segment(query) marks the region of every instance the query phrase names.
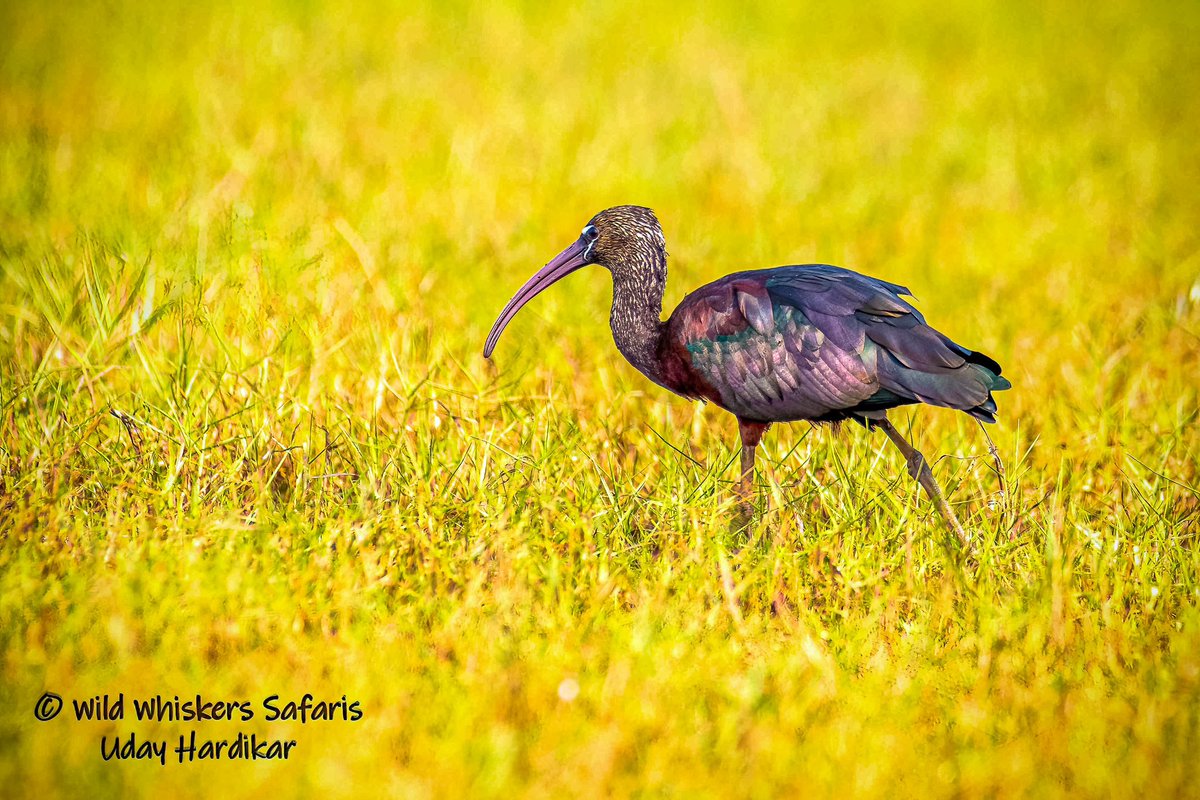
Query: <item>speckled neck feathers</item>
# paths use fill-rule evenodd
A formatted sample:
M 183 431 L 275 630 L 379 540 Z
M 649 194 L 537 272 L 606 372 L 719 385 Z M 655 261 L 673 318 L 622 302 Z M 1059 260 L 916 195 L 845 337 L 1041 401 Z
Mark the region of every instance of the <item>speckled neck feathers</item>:
M 613 270 L 613 299 L 610 317 L 610 326 L 617 348 L 631 364 L 656 384 L 664 385 L 658 359 L 658 348 L 665 326 L 661 319 L 662 303 L 665 290 L 666 269 L 665 252 L 656 256 L 659 263 L 650 268 L 631 270 Z
M 658 354 L 659 346 L 665 327 L 660 318 L 667 274 L 665 241 L 658 221 L 650 209 L 638 206 L 621 206 L 598 213 L 591 221 L 598 233 L 593 252 L 594 261 L 609 269 L 613 278 L 613 297 L 610 325 L 617 348 L 635 368 L 656 384 L 665 386 Z

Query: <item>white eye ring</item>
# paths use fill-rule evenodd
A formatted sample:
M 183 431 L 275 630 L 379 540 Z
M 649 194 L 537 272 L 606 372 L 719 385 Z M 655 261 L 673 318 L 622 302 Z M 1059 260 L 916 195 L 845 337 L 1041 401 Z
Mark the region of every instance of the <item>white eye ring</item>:
M 598 233 L 594 225 L 590 224 L 585 226 L 581 233 L 581 237 L 586 243 L 583 255 L 585 261 L 589 260 L 593 249 L 598 237 Z

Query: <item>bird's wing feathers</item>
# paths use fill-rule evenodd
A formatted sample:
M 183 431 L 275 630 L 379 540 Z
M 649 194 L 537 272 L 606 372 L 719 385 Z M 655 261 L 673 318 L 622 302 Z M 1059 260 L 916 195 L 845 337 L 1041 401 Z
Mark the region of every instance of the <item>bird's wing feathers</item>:
M 825 267 L 799 281 L 792 277 L 793 268 L 785 268 L 767 280 L 768 291 L 777 299 L 798 309 L 838 345 L 854 352 L 862 352 L 865 338 L 884 348 L 908 368 L 919 369 L 932 367 L 954 369 L 962 366 L 969 351 L 959 346 L 927 325 L 922 314 L 899 295 L 910 295 L 907 288 L 838 268 Z M 814 284 L 822 286 L 817 292 L 810 289 Z
M 704 287 L 686 298 L 671 318 L 672 334 L 685 350 L 692 369 L 721 405 L 748 419 L 812 419 L 831 418 L 917 401 L 963 409 L 987 419 L 996 411 L 989 391 L 1007 387 L 994 361 L 958 345 L 928 326 L 920 312 L 904 299 L 907 288 L 829 265 L 807 265 L 735 274 Z
M 991 359 L 961 346 L 929 326 L 920 312 L 900 296 L 911 294 L 903 287 L 832 266 L 812 269 L 785 268 L 766 281 L 769 292 L 781 302 L 791 303 L 840 347 L 865 356 L 875 346 L 874 375 L 880 387 L 899 397 L 964 410 L 985 418 L 993 416 L 996 407 L 989 394 L 1008 382 L 997 379 L 1001 368 Z M 794 274 L 801 270 L 806 273 L 798 282 Z M 822 290 L 810 291 L 814 284 L 824 284 Z
M 736 274 L 699 289 L 683 301 L 672 317 L 670 336 L 684 348 L 681 354 L 706 390 L 699 392 L 744 418 L 770 420 L 821 418 L 836 410 L 853 407 L 871 397 L 880 388 L 856 350 L 836 344 L 862 333 L 833 315 L 824 327 L 813 323 L 804 313 L 776 295 L 763 272 Z M 815 292 L 827 288 L 823 282 L 799 273 L 799 280 L 812 283 Z
M 771 337 L 775 331 L 775 325 L 773 304 L 769 294 L 761 283 L 747 281 L 731 284 L 738 309 L 746 321 L 756 332 L 765 337 Z

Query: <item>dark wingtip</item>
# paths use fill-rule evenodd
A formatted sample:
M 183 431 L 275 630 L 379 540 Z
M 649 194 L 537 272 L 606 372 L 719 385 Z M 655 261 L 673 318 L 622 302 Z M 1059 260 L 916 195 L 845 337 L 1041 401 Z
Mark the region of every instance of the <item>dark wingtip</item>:
M 995 408 L 994 402 L 990 396 L 990 392 L 1007 390 L 1012 388 L 1012 383 L 1006 378 L 1001 376 L 1002 369 L 998 362 L 985 354 L 977 351 L 969 351 L 965 356 L 967 362 L 981 367 L 989 373 L 989 399 L 986 405 L 990 404 L 993 412 Z
M 994 425 L 997 421 L 994 403 L 992 403 L 993 408 L 989 410 L 984 406 L 980 406 L 967 410 L 967 413 L 979 420 Z
M 984 422 L 996 424 L 997 405 L 995 400 L 989 391 L 987 400 L 983 403 L 970 409 L 967 409 L 967 413 Z M 1002 378 L 995 378 L 1005 386 L 994 386 L 994 388 L 1008 388 L 1011 384 L 1006 380 Z
M 997 362 L 989 356 L 978 351 L 969 351 L 964 357 L 970 363 L 974 363 L 987 369 L 997 376 L 1001 375 L 1002 369 L 998 362 Z M 1007 386 L 1003 388 L 1011 388 Z

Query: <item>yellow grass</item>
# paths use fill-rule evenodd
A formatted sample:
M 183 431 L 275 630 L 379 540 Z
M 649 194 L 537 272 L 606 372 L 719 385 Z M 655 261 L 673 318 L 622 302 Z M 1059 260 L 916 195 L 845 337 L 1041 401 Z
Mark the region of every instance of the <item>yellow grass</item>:
M 1200 7 L 1193 3 L 709 3 L 687 8 L 640 4 L 86 3 L 4 3 L 0 13 L 0 793 L 32 797 L 357 797 L 1200 796 L 1200 584 L 1197 420 L 1200 350 Z M 892 415 L 925 452 L 982 550 L 964 560 L 882 436 L 793 425 L 773 428 L 760 451 L 762 517 L 745 535 L 730 529 L 737 427 L 726 413 L 667 396 L 618 358 L 607 329 L 608 276 L 585 270 L 536 300 L 509 329 L 491 366 L 479 356 L 486 330 L 509 295 L 604 206 L 644 203 L 659 211 L 672 257 L 668 309 L 688 290 L 737 269 L 821 260 L 912 286 L 931 322 L 956 340 L 997 357 L 1016 388 L 999 396 L 1002 424 L 988 429 L 1005 461 L 1000 480 L 979 426 L 963 415 L 925 407 Z M 100 745 L 117 735 L 176 742 L 194 730 L 202 741 L 246 734 L 298 742 L 287 761 L 104 762 Z M 250 702 L 249 722 L 137 722 L 130 703 L 153 695 Z M 266 721 L 263 698 L 301 699 L 359 702 L 361 720 Z M 72 700 L 124 693 L 124 720 L 76 721 Z M 45 690 L 67 701 L 56 720 L 37 722 L 33 708 Z

